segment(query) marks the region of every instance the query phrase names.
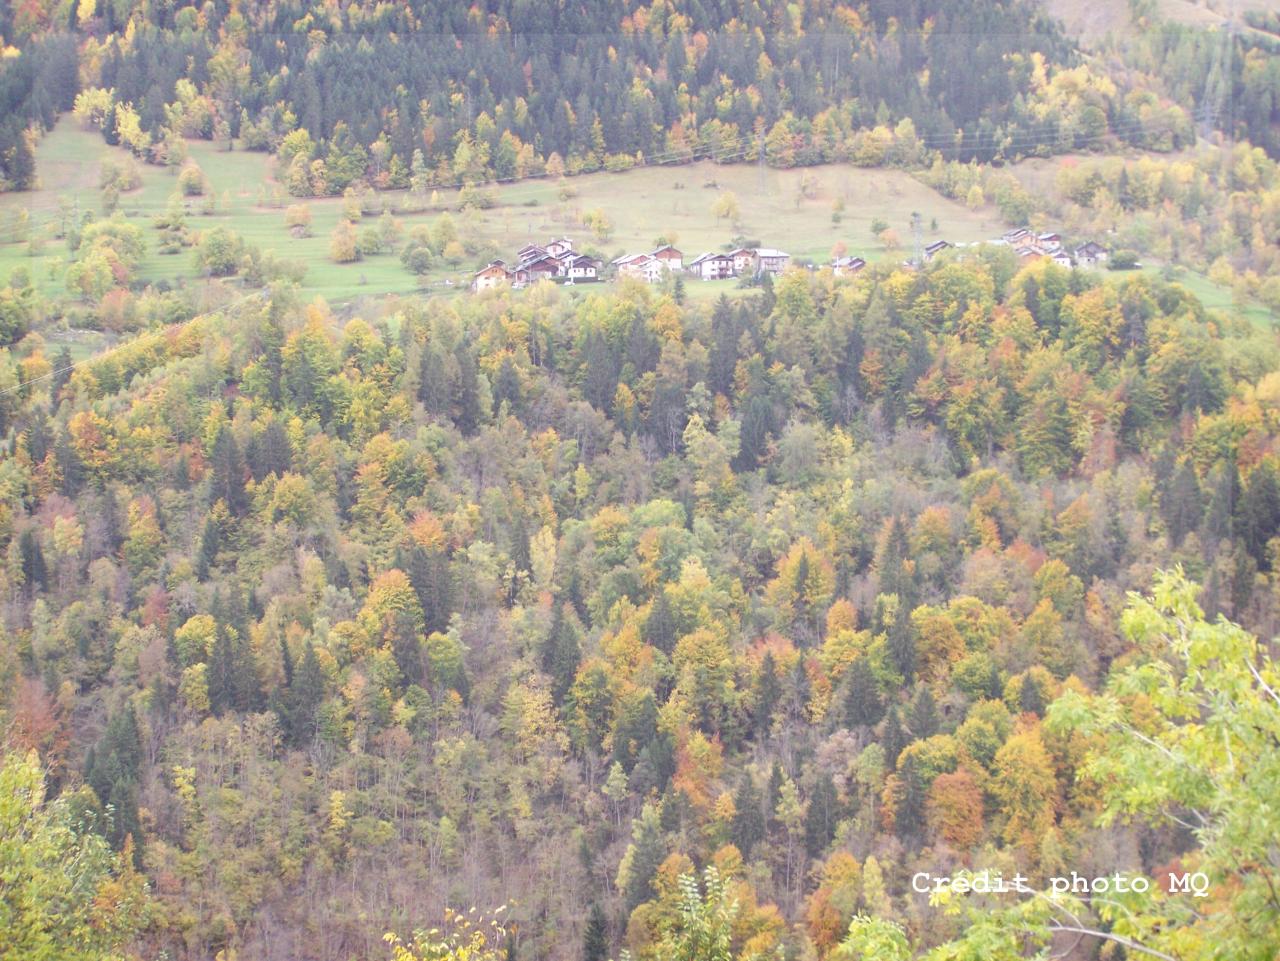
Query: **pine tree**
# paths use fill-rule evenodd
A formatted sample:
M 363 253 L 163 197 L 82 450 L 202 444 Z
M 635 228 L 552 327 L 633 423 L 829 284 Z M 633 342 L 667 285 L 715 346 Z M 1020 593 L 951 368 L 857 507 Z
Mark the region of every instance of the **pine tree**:
M 287 731 L 292 745 L 300 747 L 307 745 L 315 733 L 316 714 L 325 694 L 323 673 L 312 643 L 309 639 L 304 649 L 303 657 L 296 670 L 286 696 Z
M 894 705 L 889 708 L 880 742 L 885 752 L 886 762 L 890 768 L 896 767 L 898 757 L 909 741 L 902 727 L 898 706 Z
M 1039 684 L 1032 674 L 1028 673 L 1023 675 L 1019 701 L 1020 710 L 1024 713 L 1029 713 L 1042 716 L 1045 710 L 1045 700 Z
M 902 791 L 894 819 L 895 830 L 899 837 L 904 838 L 918 837 L 923 828 L 926 797 L 926 790 L 921 776 L 917 768 L 915 757 L 909 754 L 899 769 L 898 775 L 902 783 Z
M 236 697 L 236 687 L 234 655 L 230 633 L 225 626 L 219 626 L 208 664 L 207 675 L 208 694 L 211 712 L 218 716 L 234 708 Z
M 137 802 L 137 787 L 140 781 L 143 753 L 137 718 L 131 705 L 126 705 L 122 710 L 112 715 L 102 735 L 86 757 L 85 779 L 103 805 L 110 808 L 111 815 L 105 835 L 115 849 L 122 848 L 126 838 L 133 837 L 135 860 L 140 863 L 143 838 L 141 833 Z
M 471 436 L 478 428 L 481 417 L 481 407 L 478 375 L 475 359 L 468 350 L 460 347 L 456 353 L 459 374 L 455 394 L 457 406 L 456 424 L 464 436 Z
M 765 837 L 767 826 L 760 794 L 750 774 L 744 774 L 734 798 L 734 814 L 730 828 L 730 838 L 744 858 L 748 858 L 755 845 Z
M 654 895 L 652 882 L 667 853 L 666 846 L 663 840 L 657 811 L 652 804 L 647 804 L 633 828 L 633 840 L 627 852 L 629 859 L 624 895 L 627 914 L 631 912 Z
M 673 610 L 666 592 L 659 586 L 650 611 L 644 622 L 642 636 L 645 641 L 669 656 L 673 651 L 677 640 L 677 627 Z
M 246 466 L 238 444 L 229 428 L 223 427 L 217 437 L 211 454 L 212 476 L 211 501 L 222 499 L 233 516 L 242 516 L 249 506 L 246 490 Z
M 833 779 L 829 773 L 823 772 L 818 778 L 810 795 L 805 822 L 805 840 L 806 850 L 811 858 L 817 858 L 821 856 L 834 837 L 839 818 L 839 799 Z
M 865 656 L 860 656 L 849 666 L 845 700 L 845 720 L 848 725 L 872 727 L 880 722 L 884 715 L 884 706 L 871 665 Z
M 1198 529 L 1202 521 L 1204 512 L 1202 492 L 1196 472 L 1188 459 L 1175 470 L 1160 500 L 1161 513 L 1168 532 L 1171 546 L 1178 547 L 1187 534 Z
M 755 681 L 752 702 L 752 722 L 757 739 L 767 736 L 772 724 L 773 714 L 782 696 L 782 687 L 777 674 L 776 663 L 772 651 L 767 651 L 761 663 L 760 670 Z
M 610 949 L 607 920 L 603 910 L 598 903 L 593 903 L 589 913 L 584 933 L 582 961 L 607 961 Z
M 24 585 L 29 594 L 37 590 L 46 592 L 48 585 L 48 571 L 45 558 L 34 529 L 29 527 L 24 529 L 19 541 L 19 553 Z
M 207 516 L 202 530 L 196 558 L 196 573 L 198 580 L 203 581 L 207 579 L 210 571 L 216 560 L 220 542 L 220 534 L 218 525 L 211 516 Z
M 542 668 L 552 679 L 552 694 L 556 703 L 560 705 L 572 685 L 581 659 L 581 650 L 575 626 L 564 614 L 562 606 L 557 606 L 550 633 L 543 647 Z
M 435 417 L 446 416 L 449 411 L 452 395 L 448 372 L 444 357 L 433 344 L 428 344 L 423 350 L 419 364 L 418 389 L 418 397 L 429 414 Z
M 914 634 L 908 613 L 900 607 L 889 629 L 888 636 L 888 650 L 894 666 L 908 684 L 912 681 L 915 671 L 916 654 Z
M 1263 460 L 1250 475 L 1249 484 L 1242 498 L 1240 513 L 1241 517 L 1241 535 L 1245 546 L 1260 570 L 1265 571 L 1271 569 L 1266 545 L 1280 528 L 1280 484 L 1277 480 L 1275 468 L 1269 460 Z
M 910 731 L 914 739 L 921 740 L 931 737 L 937 733 L 940 723 L 940 719 L 935 700 L 930 688 L 922 685 L 912 705 L 909 721 Z
M 519 375 L 512 359 L 510 355 L 505 356 L 495 379 L 494 388 L 494 398 L 496 405 L 506 402 L 513 413 L 519 411 L 522 403 L 522 391 Z

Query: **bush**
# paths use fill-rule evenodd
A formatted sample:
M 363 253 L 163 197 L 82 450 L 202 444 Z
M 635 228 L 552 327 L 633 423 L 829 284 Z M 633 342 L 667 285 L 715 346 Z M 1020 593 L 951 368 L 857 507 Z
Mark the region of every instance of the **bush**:
M 194 164 L 189 164 L 181 170 L 178 179 L 178 185 L 181 192 L 184 196 L 200 196 L 204 194 L 206 187 L 204 175 L 200 168 Z
M 336 263 L 349 263 L 359 260 L 361 255 L 357 242 L 357 237 L 354 225 L 348 220 L 341 220 L 331 235 L 330 256 Z
M 209 276 L 232 276 L 238 271 L 244 250 L 244 244 L 238 234 L 224 227 L 217 227 L 204 233 L 197 251 L 197 263 Z
M 1110 259 L 1109 266 L 1110 270 L 1131 270 L 1140 268 L 1140 264 L 1137 252 L 1132 250 L 1117 250 L 1112 255 Z
M 309 206 L 305 204 L 292 204 L 285 211 L 285 224 L 296 237 L 311 237 L 312 215 Z
M 381 253 L 383 249 L 383 242 L 380 232 L 375 227 L 365 227 L 359 233 L 357 243 L 358 252 L 362 256 L 372 256 Z

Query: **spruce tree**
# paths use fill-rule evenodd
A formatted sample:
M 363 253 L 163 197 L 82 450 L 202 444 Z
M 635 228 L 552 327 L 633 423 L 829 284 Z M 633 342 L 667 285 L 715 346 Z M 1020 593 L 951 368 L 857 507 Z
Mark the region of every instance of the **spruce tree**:
M 320 665 L 312 642 L 308 640 L 305 646 L 303 656 L 294 673 L 294 679 L 288 690 L 286 698 L 286 709 L 289 739 L 294 746 L 301 747 L 308 745 L 315 733 L 317 711 L 325 695 L 323 670 Z
M 212 469 L 211 502 L 222 499 L 233 516 L 241 516 L 248 509 L 248 499 L 246 491 L 246 466 L 239 446 L 229 428 L 223 427 L 217 437 L 211 455 Z
M 610 949 L 607 920 L 603 910 L 598 903 L 593 903 L 589 913 L 584 933 L 582 957 L 582 961 L 607 961 Z
M 912 737 L 917 740 L 921 740 L 931 737 L 937 733 L 940 723 L 940 719 L 935 699 L 929 687 L 925 684 L 920 689 L 912 704 L 909 722 L 909 726 Z
M 633 827 L 633 840 L 628 852 L 630 858 L 624 893 L 626 908 L 628 915 L 638 906 L 651 898 L 654 894 L 652 882 L 668 853 L 662 836 L 658 813 L 651 804 L 647 806 Z
M 643 626 L 642 635 L 646 643 L 669 655 L 674 649 L 677 638 L 677 627 L 673 610 L 665 590 L 659 587 Z
M 890 768 L 896 767 L 898 757 L 909 741 L 903 729 L 897 705 L 893 705 L 889 709 L 880 741 L 885 753 L 886 762 Z
M 839 817 L 839 802 L 838 795 L 833 779 L 829 773 L 823 772 L 818 778 L 810 795 L 805 824 L 805 840 L 806 850 L 811 858 L 817 858 L 821 856 L 834 837 Z
M 754 683 L 752 713 L 752 723 L 757 739 L 767 736 L 772 724 L 773 714 L 782 696 L 782 687 L 777 674 L 776 662 L 771 651 L 767 651 L 761 663 L 760 670 Z
M 861 656 L 853 661 L 848 670 L 848 680 L 845 690 L 845 721 L 850 727 L 862 726 L 871 727 L 879 723 L 884 715 L 884 706 L 877 683 L 868 660 L 865 656 Z
M 761 798 L 752 778 L 749 774 L 744 774 L 734 797 L 734 813 L 730 828 L 730 839 L 744 858 L 749 857 L 754 846 L 765 837 L 767 826 Z
M 542 668 L 552 678 L 552 694 L 556 703 L 560 705 L 572 685 L 581 659 L 581 650 L 575 626 L 570 619 L 564 616 L 562 606 L 557 606 L 551 630 L 543 647 Z
M 888 650 L 894 666 L 903 677 L 904 681 L 909 684 L 914 679 L 916 655 L 914 634 L 907 611 L 900 607 L 889 629 L 888 636 Z

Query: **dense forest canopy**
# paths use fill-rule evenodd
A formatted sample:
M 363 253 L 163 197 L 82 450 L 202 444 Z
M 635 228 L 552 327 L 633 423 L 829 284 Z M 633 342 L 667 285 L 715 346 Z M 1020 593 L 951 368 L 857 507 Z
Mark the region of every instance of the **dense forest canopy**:
M 1188 914 L 1189 900 L 1156 904 L 1194 944 L 1256 943 L 1258 916 L 1233 913 L 1234 869 L 1153 807 L 1141 831 L 1108 823 L 1089 784 L 1109 784 L 1102 734 L 1070 733 L 1088 718 L 1086 692 L 1135 664 L 1138 625 L 1119 625 L 1127 594 L 1175 562 L 1206 586 L 1199 603 L 1267 633 L 1275 629 L 1280 490 L 1275 454 L 1280 405 L 1272 337 L 1206 312 L 1183 288 L 1144 278 L 1115 283 L 993 250 L 910 271 L 885 267 L 851 282 L 795 271 L 746 299 L 684 306 L 637 283 L 574 301 L 547 284 L 523 294 L 400 303 L 344 320 L 278 286 L 2 396 L 12 452 L 3 460 L 6 618 L 3 670 L 9 742 L 40 753 L 52 790 L 79 790 L 100 834 L 152 882 L 142 956 L 380 957 L 382 931 L 425 925 L 450 906 L 510 904 L 502 950 L 530 957 L 670 956 L 689 916 L 720 918 L 733 957 L 797 956 L 881 936 L 927 947 L 971 931 L 1049 929 L 1047 918 L 993 915 L 976 928 L 926 906 L 910 887 L 913 871 L 987 867 L 1042 880 L 1070 866 L 1098 874 L 1185 865 L 1211 873 L 1220 910 Z M 53 369 L 32 336 L 6 356 L 10 384 Z M 1107 930 L 1107 909 L 1071 903 Z
M 14 207 L 1 255 L 18 256 L 0 296 L 0 961 L 668 961 L 1007 961 L 1046 957 L 1272 961 L 1280 952 L 1280 669 L 1280 343 L 1249 297 L 1280 313 L 1276 18 L 1257 14 L 1216 32 L 1159 21 L 1135 3 L 1131 33 L 1082 52 L 1031 2 L 716 2 L 267 3 L 27 0 L 0 8 L 0 177 L 6 191 L 40 187 L 36 148 L 66 112 L 73 117 L 44 141 L 101 148 L 101 215 L 64 194 L 45 223 Z M 632 166 L 693 160 L 881 172 L 997 231 L 1000 221 L 1106 240 L 1115 272 L 963 243 L 905 263 L 893 227 L 861 210 L 884 254 L 848 277 L 814 264 L 698 288 L 690 275 L 462 293 L 453 279 L 498 253 L 479 219 L 512 180 L 547 176 L 521 220 L 585 230 L 603 256 L 611 209 L 562 220 L 585 172 L 623 191 Z M 417 288 L 329 303 L 298 287 L 306 273 L 380 257 Z M 246 184 L 234 218 L 191 153 L 252 162 L 269 184 Z M 713 181 L 696 205 L 741 235 L 739 198 Z M 1038 896 L 966 895 L 949 885 L 995 875 L 1027 881 Z M 270 229 L 300 245 L 337 221 L 317 264 L 283 254 Z M 1059 890 L 1071 873 L 1146 886 Z M 808 169 L 794 172 L 797 211 L 820 189 Z M 843 197 L 821 220 L 844 251 Z M 1191 287 L 1234 296 L 1233 310 L 1210 309 Z
M 522 176 L 560 167 L 576 172 L 699 156 L 750 161 L 763 146 L 771 165 L 804 165 L 854 157 L 880 163 L 889 131 L 910 120 L 910 143 L 954 159 L 987 161 L 1091 147 L 1115 140 L 1168 151 L 1193 141 L 1193 118 L 1203 116 L 1270 149 L 1275 143 L 1277 75 L 1262 31 L 1241 33 L 1226 67 L 1212 36 L 1151 32 L 1115 70 L 1080 56 L 1053 21 L 1027 0 L 853 5 L 821 0 L 792 5 L 620 2 L 445 4 L 348 4 L 340 8 L 295 0 L 248 6 L 103 3 L 49 4 L 31 0 L 12 9 L 0 35 L 78 48 L 80 68 L 32 85 L 33 74 L 49 71 L 39 50 L 26 43 L 3 65 L 15 114 L 4 127 L 5 178 L 16 187 L 30 184 L 21 132 L 27 123 L 48 128 L 50 110 L 66 110 L 77 93 L 91 94 L 81 117 L 156 162 L 173 162 L 180 137 L 242 137 L 248 146 L 321 161 L 326 175 L 310 172 L 309 193 L 339 192 L 356 177 L 405 187 L 417 164 L 441 183 Z

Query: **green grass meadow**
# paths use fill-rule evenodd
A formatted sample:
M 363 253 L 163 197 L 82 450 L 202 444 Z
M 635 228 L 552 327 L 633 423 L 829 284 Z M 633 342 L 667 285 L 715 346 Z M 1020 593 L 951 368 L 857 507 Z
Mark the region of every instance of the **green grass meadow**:
M 284 196 L 274 178 L 273 161 L 265 154 L 233 150 L 206 141 L 191 141 L 188 150 L 210 184 L 205 197 L 187 198 L 188 225 L 194 232 L 224 225 L 261 250 L 308 264 L 302 293 L 342 304 L 366 296 L 426 291 L 449 296 L 465 288 L 471 273 L 490 255 L 510 259 L 523 243 L 568 235 L 580 247 L 608 260 L 624 252 L 649 250 L 660 236 L 671 239 L 691 259 L 700 252 L 723 248 L 736 234 L 790 252 L 795 259 L 826 262 L 837 242 L 870 261 L 907 256 L 912 242 L 910 220 L 913 210 L 923 215 L 926 243 L 939 238 L 964 243 L 998 235 L 1004 227 L 993 205 L 974 210 L 940 195 L 905 172 L 838 165 L 790 170 L 703 163 L 580 176 L 561 182 L 538 178 L 490 188 L 496 203 L 488 209 L 459 212 L 457 190 L 439 190 L 431 210 L 403 213 L 404 192 L 388 191 L 379 198 L 407 230 L 450 211 L 461 234 L 482 247 L 479 255 L 453 267 L 441 262 L 421 280 L 408 272 L 393 251 L 348 264 L 334 264 L 329 255 L 330 235 L 342 216 L 341 198 L 306 199 L 313 217 L 311 237 L 293 238 L 284 222 L 284 204 L 300 202 Z M 104 160 L 127 161 L 128 154 L 66 118 L 39 143 L 37 159 L 42 185 L 33 192 L 0 195 L 0 279 L 24 265 L 40 291 L 53 298 L 66 293 L 63 274 L 72 254 L 57 236 L 63 203 L 77 212 L 102 210 L 99 176 Z M 177 171 L 140 164 L 142 187 L 119 196 L 118 211 L 146 230 L 150 249 L 139 273 L 142 280 L 180 284 L 203 283 L 191 248 L 172 255 L 161 254 L 151 219 L 165 210 L 177 189 Z M 1212 308 L 1234 311 L 1231 293 L 1198 274 L 1183 272 L 1180 279 Z M 742 292 L 736 281 L 705 282 L 687 278 L 686 296 L 698 300 Z M 711 208 L 725 190 L 737 197 L 740 214 L 736 224 L 716 217 Z M 871 229 L 877 219 L 888 223 L 900 239 L 900 248 L 887 251 Z M 593 236 L 583 218 L 601 209 L 613 224 L 607 237 Z M 17 220 L 25 208 L 31 242 L 14 239 Z M 1271 325 L 1270 313 L 1252 304 L 1244 312 L 1257 323 Z M 80 338 L 73 350 L 87 350 L 91 338 Z

